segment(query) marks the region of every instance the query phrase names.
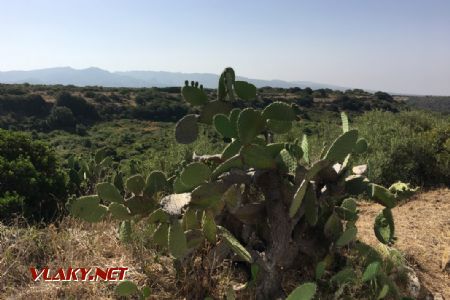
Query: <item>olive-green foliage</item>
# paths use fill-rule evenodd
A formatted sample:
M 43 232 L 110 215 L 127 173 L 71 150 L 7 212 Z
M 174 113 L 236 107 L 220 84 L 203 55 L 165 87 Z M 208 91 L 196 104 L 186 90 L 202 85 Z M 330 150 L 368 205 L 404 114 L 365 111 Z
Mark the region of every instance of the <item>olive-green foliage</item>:
M 66 195 L 65 186 L 65 179 L 54 154 L 45 144 L 31 140 L 26 134 L 2 130 L 0 129 L 0 209 L 1 213 L 0 217 L 0 221 L 7 221 L 14 217 L 14 214 L 22 215 L 29 221 L 49 221 L 56 217 L 63 205 L 63 202 Z
M 441 184 L 450 186 L 450 119 L 444 115 L 422 111 L 402 112 L 395 114 L 387 112 L 373 111 L 356 118 L 355 123 L 367 140 L 369 145 L 368 151 L 361 157 L 361 161 L 368 161 L 369 169 L 369 178 L 373 181 L 381 184 L 390 185 L 399 180 L 413 185 L 434 186 Z

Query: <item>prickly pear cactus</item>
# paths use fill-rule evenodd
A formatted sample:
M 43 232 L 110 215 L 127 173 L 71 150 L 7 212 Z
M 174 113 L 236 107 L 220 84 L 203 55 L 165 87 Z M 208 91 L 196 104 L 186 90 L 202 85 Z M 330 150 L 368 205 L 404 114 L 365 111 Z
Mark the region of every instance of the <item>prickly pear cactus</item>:
M 181 92 L 184 99 L 200 113 L 186 116 L 176 124 L 175 137 L 180 144 L 194 143 L 198 135 L 198 123 L 211 125 L 220 135 L 229 140 L 222 153 L 208 156 L 196 156 L 169 180 L 161 171 L 154 171 L 144 181 L 144 176 L 136 174 L 125 180 L 99 183 L 96 190 L 97 195 L 78 198 L 72 205 L 72 214 L 92 223 L 108 217 L 123 221 L 121 229 L 129 235 L 131 220 L 136 221 L 144 217 L 156 226 L 153 238 L 156 245 L 167 250 L 176 259 L 181 261 L 197 248 L 209 243 L 212 248 L 226 245 L 233 254 L 231 258 L 258 268 L 258 275 L 255 281 L 257 299 L 277 299 L 285 296 L 281 287 L 282 274 L 302 264 L 316 263 L 316 283 L 308 283 L 295 290 L 289 299 L 311 299 L 323 280 L 330 280 L 338 285 L 354 281 L 357 273 L 349 266 L 342 266 L 337 263 L 356 244 L 358 211 L 354 196 L 365 194 L 385 207 L 374 221 L 374 233 L 381 243 L 392 244 L 395 240 L 394 223 L 391 210 L 397 203 L 397 188 L 392 186 L 390 190 L 372 183 L 365 175 L 368 166 L 350 166 L 353 157 L 365 151 L 368 145 L 356 129 L 351 128 L 347 115 L 342 112 L 343 132 L 325 150 L 318 161 L 312 161 L 307 136 L 300 137 L 293 143 L 273 143 L 274 135 L 288 132 L 299 118 L 290 104 L 276 101 L 262 110 L 233 108 L 237 99 L 248 100 L 257 97 L 257 89 L 251 83 L 236 81 L 233 69 L 227 67 L 219 78 L 217 99 L 211 99 L 206 91 L 195 82 L 186 82 Z M 377 293 L 394 295 L 393 283 L 377 270 L 367 281 L 379 281 Z M 307 293 L 308 297 L 301 298 L 301 293 Z

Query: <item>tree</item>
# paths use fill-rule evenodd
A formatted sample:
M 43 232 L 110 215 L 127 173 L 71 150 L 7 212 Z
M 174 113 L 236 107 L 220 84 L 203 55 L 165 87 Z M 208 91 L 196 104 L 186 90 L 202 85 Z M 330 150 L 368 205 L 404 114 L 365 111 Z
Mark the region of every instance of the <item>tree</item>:
M 60 129 L 64 130 L 71 131 L 75 130 L 76 122 L 76 121 L 72 112 L 69 108 L 65 107 L 59 107 L 57 106 L 52 109 L 52 111 L 50 115 L 47 119 L 47 125 L 52 129 Z
M 25 134 L 2 130 L 0 128 L 0 201 L 1 221 L 10 221 L 16 215 L 22 215 L 29 221 L 50 221 L 56 217 L 62 206 L 65 195 L 65 178 L 57 163 L 54 153 L 50 151 L 46 145 L 40 142 L 33 141 Z

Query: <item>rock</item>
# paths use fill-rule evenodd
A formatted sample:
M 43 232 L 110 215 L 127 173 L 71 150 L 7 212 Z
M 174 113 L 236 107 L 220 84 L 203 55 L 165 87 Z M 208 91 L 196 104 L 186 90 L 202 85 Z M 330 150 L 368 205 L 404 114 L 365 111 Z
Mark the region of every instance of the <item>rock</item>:
M 418 277 L 415 272 L 412 268 L 407 267 L 407 283 L 406 285 L 408 293 L 411 297 L 417 299 L 420 293 L 421 289 L 421 285 L 419 281 Z

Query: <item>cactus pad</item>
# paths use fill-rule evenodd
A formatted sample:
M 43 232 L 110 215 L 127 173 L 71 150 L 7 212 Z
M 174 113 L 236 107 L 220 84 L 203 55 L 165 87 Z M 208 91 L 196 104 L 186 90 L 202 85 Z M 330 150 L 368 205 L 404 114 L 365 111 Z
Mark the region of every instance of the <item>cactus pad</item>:
M 244 164 L 251 167 L 261 169 L 274 169 L 276 166 L 275 160 L 272 157 L 271 153 L 268 151 L 266 146 L 262 146 L 253 144 L 249 144 L 251 145 L 246 145 L 241 148 L 240 154 L 243 159 Z
M 240 258 L 249 263 L 252 263 L 253 261 L 251 254 L 248 251 L 227 229 L 221 226 L 217 226 L 217 227 L 219 234 L 229 247 L 229 248 L 237 254 Z
M 236 129 L 226 115 L 222 114 L 216 114 L 213 119 L 213 123 L 215 128 L 223 137 L 228 138 L 233 138 L 237 137 L 237 133 L 235 129 Z
M 101 220 L 107 212 L 107 207 L 99 204 L 100 199 L 96 194 L 91 196 L 84 196 L 77 199 L 72 203 L 71 208 L 71 214 L 75 217 L 77 217 L 89 222 L 97 222 Z
M 203 183 L 205 183 L 209 178 L 211 174 L 211 170 L 208 166 L 201 162 L 193 162 L 186 166 L 180 174 L 180 178 L 184 186 L 189 187 L 196 187 Z
M 212 124 L 214 116 L 218 114 L 224 114 L 226 115 L 231 111 L 232 107 L 229 103 L 223 101 L 217 100 L 208 103 L 203 107 L 199 117 L 198 121 L 205 124 Z
M 395 229 L 393 217 L 391 210 L 389 208 L 385 208 L 375 219 L 374 226 L 374 231 L 377 238 L 381 243 L 386 244 L 391 244 L 395 242 Z
M 254 85 L 244 81 L 235 81 L 234 84 L 234 88 L 236 93 L 238 97 L 244 100 L 251 100 L 256 98 L 256 88 Z
M 181 225 L 179 221 L 175 220 L 170 224 L 168 232 L 168 247 L 171 254 L 176 258 L 182 258 L 187 252 L 187 240 Z
M 393 194 L 387 189 L 379 185 L 375 184 L 371 184 L 371 198 L 373 199 L 380 204 L 388 208 L 392 208 L 396 206 L 396 200 L 394 194 Z
M 332 162 L 338 162 L 342 163 L 348 154 L 352 152 L 358 137 L 358 130 L 351 130 L 346 132 L 337 138 L 330 147 L 326 154 L 324 158 Z
M 122 204 L 115 202 L 114 202 L 109 205 L 108 210 L 115 219 L 122 220 L 126 220 L 130 218 L 131 216 L 130 212 L 127 207 Z
M 262 117 L 266 119 L 270 119 L 280 121 L 293 121 L 296 119 L 296 115 L 294 111 L 291 106 L 283 102 L 274 102 L 269 105 L 263 110 Z
M 265 127 L 265 121 L 262 117 L 260 112 L 255 110 L 251 108 L 247 108 L 240 112 L 237 123 L 238 133 L 240 139 L 243 144 L 248 144 L 252 142 L 255 138 L 258 135 L 262 132 Z
M 184 86 L 181 90 L 182 95 L 184 99 L 192 105 L 195 106 L 203 105 L 207 103 L 208 102 L 208 98 L 205 92 L 199 88 L 197 87 L 188 86 Z
M 141 175 L 137 174 L 138 175 L 134 175 L 128 178 L 126 182 L 126 189 L 136 195 L 138 195 L 142 194 L 142 192 L 145 186 L 145 181 L 143 177 Z
M 198 131 L 197 116 L 195 115 L 190 114 L 185 116 L 177 122 L 175 129 L 175 137 L 178 143 L 183 144 L 188 144 L 192 143 L 196 140 L 198 135 Z
M 113 202 L 121 203 L 123 202 L 123 198 L 118 189 L 112 184 L 107 182 L 103 182 L 96 185 L 98 195 L 101 199 L 106 201 Z
M 216 233 L 217 235 L 217 229 L 216 224 L 214 218 L 214 216 L 211 211 L 205 210 L 203 214 L 202 221 L 202 227 L 203 233 L 206 238 L 210 243 L 215 244 L 217 240 Z

